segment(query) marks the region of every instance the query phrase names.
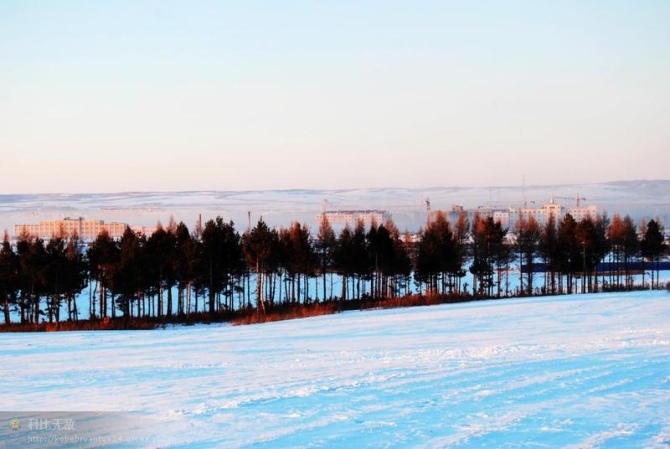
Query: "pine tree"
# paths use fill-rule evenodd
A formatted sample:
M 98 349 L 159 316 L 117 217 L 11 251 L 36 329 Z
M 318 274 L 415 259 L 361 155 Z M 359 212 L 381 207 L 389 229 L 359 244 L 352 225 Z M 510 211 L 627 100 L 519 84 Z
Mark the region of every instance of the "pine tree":
M 68 309 L 68 320 L 78 320 L 77 297 L 87 285 L 88 273 L 88 267 L 82 249 L 82 244 L 77 233 L 68 236 L 65 257 L 65 266 L 63 282 L 63 287 Z
M 560 222 L 558 226 L 557 236 L 558 264 L 560 274 L 567 276 L 567 294 L 573 294 L 573 283 L 576 273 L 582 271 L 584 266 L 582 252 L 582 244 L 577 240 L 576 233 L 577 223 L 571 215 L 567 214 Z
M 622 219 L 620 215 L 615 214 L 607 230 L 607 237 L 611 249 L 610 254 L 613 259 L 614 270 L 611 276 L 612 283 L 618 287 L 622 287 L 621 277 L 623 272 L 625 287 L 629 290 L 632 286 L 632 279 L 630 267 L 633 258 L 636 257 L 640 250 L 640 242 L 637 235 L 637 230 L 633 221 L 628 214 Z
M 317 262 L 317 258 L 308 226 L 295 222 L 287 229 L 281 229 L 279 233 L 279 243 L 281 248 L 279 264 L 285 269 L 288 274 L 290 285 L 291 283 L 290 301 L 295 302 L 299 301 L 301 288 L 301 277 L 304 276 L 303 289 L 303 302 L 307 303 L 309 294 L 308 286 L 309 284 L 308 279 L 315 274 Z
M 426 283 L 428 291 L 440 294 L 453 290 L 453 276 L 461 270 L 460 257 L 457 245 L 457 241 L 454 237 L 449 223 L 444 212 L 439 211 L 421 234 L 417 257 L 417 272 L 419 280 Z
M 341 231 L 338 237 L 333 253 L 333 264 L 335 269 L 341 278 L 342 291 L 340 297 L 342 301 L 348 300 L 348 282 L 353 276 L 355 272 L 354 257 L 354 248 L 353 233 L 347 223 Z
M 142 263 L 143 241 L 135 232 L 127 226 L 119 242 L 119 263 L 116 271 L 115 291 L 119 295 L 117 303 L 123 312 L 124 317 L 129 318 L 132 316 L 132 304 L 135 300 L 137 304 L 137 309 L 136 316 L 140 316 L 140 293 L 144 286 L 143 277 L 143 269 L 145 268 Z
M 318 234 L 316 240 L 316 247 L 318 255 L 320 271 L 322 276 L 324 300 L 332 297 L 333 295 L 332 288 L 329 296 L 327 292 L 327 276 L 333 265 L 333 253 L 336 243 L 336 237 L 332 227 L 326 215 L 322 213 Z
M 394 297 L 397 296 L 399 288 L 403 287 L 407 290 L 411 274 L 412 264 L 407 247 L 400 237 L 400 232 L 393 222 L 390 218 L 385 222 L 384 227 L 389 236 L 390 242 L 390 247 L 387 254 L 388 260 L 383 263 L 382 270 L 382 274 L 387 278 L 386 282 L 391 279 L 392 284 L 384 287 L 386 290 L 382 292 L 384 297 L 390 296 Z
M 474 277 L 475 281 L 473 287 L 477 295 L 481 296 L 484 295 L 493 296 L 493 286 L 497 284 L 497 297 L 501 295 L 501 273 L 505 267 L 509 264 L 510 258 L 510 253 L 509 249 L 505 244 L 505 238 L 507 230 L 503 228 L 499 221 L 494 221 L 492 216 L 482 217 L 476 214 L 473 226 L 473 260 L 470 270 Z M 494 268 L 496 268 L 498 275 L 497 283 L 493 281 Z
M 370 278 L 373 267 L 370 255 L 366 236 L 367 236 L 363 220 L 358 220 L 353 232 L 352 241 L 352 255 L 353 271 L 356 278 L 356 297 L 361 300 L 363 296 L 362 289 L 362 284 L 364 280 Z
M 1 250 L 0 251 L 0 298 L 3 304 L 4 320 L 6 324 L 10 324 L 10 307 L 17 304 L 17 299 L 19 287 L 19 266 L 18 257 L 11 245 L 8 233 L 5 231 Z
M 625 215 L 623 222 L 623 238 L 621 243 L 623 244 L 624 272 L 626 277 L 626 286 L 631 289 L 633 285 L 630 266 L 633 259 L 639 256 L 640 250 L 640 241 L 636 227 L 632 219 L 629 215 Z
M 613 261 L 613 267 L 612 274 L 610 276 L 610 282 L 614 284 L 618 287 L 621 286 L 621 276 L 623 272 L 622 266 L 625 265 L 624 256 L 624 247 L 625 235 L 624 222 L 619 214 L 614 214 L 610 225 L 607 232 L 607 237 L 610 243 L 611 249 L 610 256 Z M 625 276 L 627 282 L 627 273 Z
M 654 272 L 652 269 L 651 286 L 653 288 L 659 288 L 660 285 L 659 280 L 660 270 L 659 266 L 660 258 L 666 250 L 666 246 L 662 227 L 658 220 L 650 220 L 647 225 L 641 245 L 643 257 L 655 265 L 656 278 L 654 282 Z
M 191 263 L 191 256 L 190 252 L 194 247 L 191 234 L 187 226 L 183 222 L 179 222 L 174 233 L 176 250 L 174 262 L 174 270 L 177 287 L 178 298 L 177 301 L 177 313 L 180 317 L 186 314 L 187 303 L 186 298 L 188 289 L 190 292 L 190 286 L 192 285 L 194 273 Z
M 39 323 L 39 317 L 43 314 L 40 306 L 41 298 L 47 293 L 46 278 L 47 257 L 43 240 L 26 234 L 19 235 L 16 247 L 19 260 L 19 284 L 21 295 L 19 300 L 21 312 L 21 322 Z
M 201 249 L 193 248 L 191 252 L 191 257 L 197 257 L 201 253 L 201 263 L 196 265 L 200 265 L 199 274 L 195 277 L 207 286 L 208 296 L 208 305 L 210 316 L 216 312 L 216 297 L 223 292 L 227 300 L 227 306 L 231 311 L 234 307 L 234 295 L 236 287 L 236 283 L 246 270 L 243 261 L 243 242 L 232 221 L 225 223 L 220 215 L 214 220 L 210 220 L 206 223 L 201 235 Z
M 454 275 L 457 280 L 456 286 L 456 290 L 460 295 L 461 291 L 461 281 L 466 276 L 466 272 L 463 268 L 466 261 L 468 249 L 467 243 L 470 235 L 470 223 L 466 211 L 461 211 L 456 223 L 453 236 L 455 244 L 456 256 L 457 257 L 455 266 L 459 269 Z
M 370 228 L 367 237 L 373 273 L 371 292 L 372 298 L 386 298 L 391 295 L 395 295 L 395 293 L 389 284 L 391 278 L 400 273 L 399 259 L 402 246 L 396 243 L 399 238 L 399 234 L 392 221 L 388 220 L 387 223 L 377 226 L 373 223 Z
M 597 291 L 597 269 L 598 265 L 609 251 L 609 246 L 606 236 L 606 232 L 608 225 L 608 221 L 606 217 L 599 216 L 595 220 L 589 216 L 582 219 L 576 226 L 574 232 L 575 243 L 581 249 L 582 263 L 582 293 Z
M 610 253 L 611 249 L 610 243 L 607 237 L 607 231 L 610 225 L 610 221 L 606 214 L 596 215 L 595 224 L 595 233 L 594 250 L 592 254 L 592 269 L 593 273 L 592 280 L 593 281 L 592 288 L 593 293 L 598 291 L 598 270 L 600 263 L 604 261 L 605 257 Z
M 256 226 L 248 233 L 243 236 L 243 250 L 247 263 L 254 271 L 256 275 L 256 298 L 257 308 L 265 314 L 265 300 L 264 298 L 266 285 L 267 275 L 275 268 L 273 259 L 276 255 L 278 250 L 278 234 L 276 230 L 269 228 L 261 217 Z
M 168 293 L 167 306 L 167 315 L 171 315 L 172 292 L 172 287 L 175 283 L 174 267 L 176 254 L 176 240 L 173 225 L 166 229 L 158 222 L 156 229 L 147 240 L 146 247 L 147 257 L 150 261 L 150 272 L 149 276 L 152 280 L 157 291 L 157 298 L 156 311 L 155 315 L 159 318 L 163 317 L 165 313 L 165 289 Z
M 65 236 L 62 231 L 59 235 L 55 235 L 50 238 L 46 245 L 46 254 L 44 275 L 45 277 L 45 292 L 47 304 L 47 313 L 49 322 L 60 321 L 60 308 L 63 297 L 63 290 L 62 279 L 64 278 L 65 258 Z
M 95 299 L 92 299 L 90 310 L 90 316 L 93 318 L 97 316 L 102 317 L 107 317 L 108 300 L 107 295 L 109 291 L 113 292 L 114 288 L 115 274 L 118 269 L 118 265 L 120 254 L 118 243 L 112 239 L 107 230 L 103 229 L 89 247 L 87 253 L 87 259 L 89 263 L 89 271 L 97 280 L 97 288 L 99 288 L 99 316 L 96 312 Z M 115 312 L 112 297 L 111 308 L 111 312 L 113 316 Z
M 538 249 L 538 245 L 541 235 L 540 226 L 531 214 L 527 219 L 522 215 L 515 225 L 514 231 L 515 243 L 518 255 L 520 270 L 520 278 L 521 284 L 520 289 L 522 293 L 529 295 L 533 295 L 533 278 L 535 267 L 534 261 Z M 526 276 L 526 288 L 524 289 L 523 279 L 524 269 Z
M 560 251 L 556 221 L 555 216 L 551 215 L 550 216 L 542 230 L 538 247 L 539 253 L 544 262 L 545 270 L 545 291 L 549 292 L 553 295 L 557 294 L 556 276 L 560 269 Z

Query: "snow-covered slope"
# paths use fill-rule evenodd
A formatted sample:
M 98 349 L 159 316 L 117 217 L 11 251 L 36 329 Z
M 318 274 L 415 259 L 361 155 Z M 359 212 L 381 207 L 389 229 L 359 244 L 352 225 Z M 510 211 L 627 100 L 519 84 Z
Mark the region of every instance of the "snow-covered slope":
M 44 412 L 83 411 L 118 411 L 135 413 L 150 423 L 111 430 L 109 423 L 86 422 L 86 414 L 76 416 L 84 421 L 79 430 L 89 436 L 132 433 L 152 438 L 128 440 L 119 447 L 403 447 L 592 447 L 667 448 L 670 444 L 670 295 L 664 291 L 639 293 L 587 295 L 480 302 L 443 306 L 349 313 L 246 327 L 219 325 L 171 328 L 157 331 L 56 333 L 52 334 L 0 334 L 0 397 L 2 408 L 24 420 L 22 429 L 13 431 L 3 424 L 0 436 L 29 448 L 26 435 L 40 431 L 27 429 L 26 419 Z

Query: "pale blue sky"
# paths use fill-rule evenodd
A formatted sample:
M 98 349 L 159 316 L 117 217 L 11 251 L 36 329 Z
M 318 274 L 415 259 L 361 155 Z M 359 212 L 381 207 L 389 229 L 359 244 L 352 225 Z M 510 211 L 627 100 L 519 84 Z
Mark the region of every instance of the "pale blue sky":
M 612 180 L 670 178 L 670 1 L 376 1 L 58 1 L 2 0 L 0 4 L 0 147 L 4 164 L 0 177 L 0 193 L 125 191 L 132 190 L 245 190 L 262 189 L 521 185 L 524 175 L 527 184 L 602 182 Z

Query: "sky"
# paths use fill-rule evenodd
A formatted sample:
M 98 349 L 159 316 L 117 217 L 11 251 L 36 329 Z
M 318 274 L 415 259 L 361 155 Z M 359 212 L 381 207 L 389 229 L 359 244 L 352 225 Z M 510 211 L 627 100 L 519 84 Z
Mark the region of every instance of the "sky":
M 84 193 L 129 191 L 315 189 L 395 187 L 539 185 L 670 178 L 670 2 L 666 1 L 386 1 L 166 1 L 2 0 L 0 12 L 0 193 Z

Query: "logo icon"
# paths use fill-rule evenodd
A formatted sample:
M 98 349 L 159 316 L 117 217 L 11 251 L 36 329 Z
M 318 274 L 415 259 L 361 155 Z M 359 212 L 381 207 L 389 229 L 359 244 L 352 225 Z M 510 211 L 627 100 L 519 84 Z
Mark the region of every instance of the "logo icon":
M 21 427 L 20 420 L 16 418 L 12 418 L 9 422 L 9 427 L 12 431 L 16 431 L 20 429 Z

